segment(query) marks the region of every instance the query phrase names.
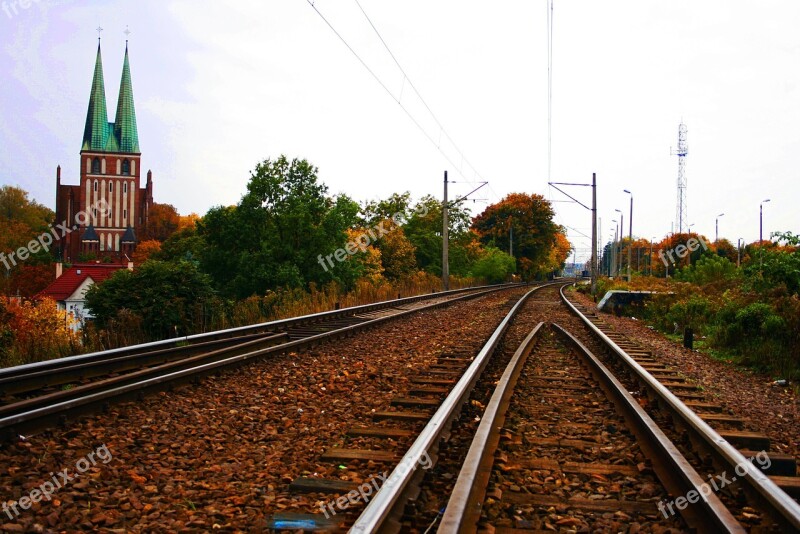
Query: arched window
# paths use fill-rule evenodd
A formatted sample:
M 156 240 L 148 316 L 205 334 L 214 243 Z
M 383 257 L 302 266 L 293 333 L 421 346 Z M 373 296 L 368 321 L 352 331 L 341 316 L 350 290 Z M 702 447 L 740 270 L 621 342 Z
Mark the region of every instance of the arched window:
M 131 168 L 129 159 L 125 159 L 122 163 L 122 175 L 130 175 Z
M 127 193 L 128 191 L 128 186 L 127 182 L 124 182 L 123 185 L 123 193 Z
M 93 160 L 92 165 L 92 173 L 95 174 L 100 174 L 101 172 L 101 163 L 99 158 L 97 157 L 96 156 Z
M 109 182 L 109 191 L 110 193 L 113 192 L 113 182 Z
M 96 193 L 98 190 L 98 181 L 96 180 L 95 179 L 93 188 Z

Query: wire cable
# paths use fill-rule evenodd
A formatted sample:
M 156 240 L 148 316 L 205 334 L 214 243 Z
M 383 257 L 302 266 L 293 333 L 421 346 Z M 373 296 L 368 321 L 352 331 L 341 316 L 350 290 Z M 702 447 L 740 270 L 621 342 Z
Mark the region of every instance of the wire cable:
M 381 42 L 396 65 L 404 77 L 404 82 L 407 82 L 438 126 L 440 129 L 440 135 L 443 134 L 451 143 L 467 165 L 478 177 L 480 182 L 483 179 L 475 168 L 464 156 L 463 152 L 454 141 L 431 108 L 425 100 L 403 68 L 378 30 L 364 9 L 359 0 L 355 0 L 355 2 Z
M 471 180 L 462 171 L 463 165 L 459 166 L 451 159 L 449 155 L 442 150 L 439 143 L 430 135 L 399 98 L 395 97 L 388 87 L 330 22 L 316 6 L 314 0 L 307 0 L 307 2 L 339 39 L 357 59 L 362 65 L 392 99 L 397 102 L 400 107 L 417 127 L 436 148 L 448 162 L 456 172 L 457 172 L 466 180 Z M 452 140 L 420 95 L 419 97 L 440 127 L 441 131 L 450 141 L 461 157 L 480 179 L 484 181 L 478 172 L 464 157 L 463 153 Z M 405 79 L 409 84 L 417 95 L 419 96 L 418 92 L 397 61 L 393 54 L 389 51 L 390 54 L 400 69 Z M 388 47 L 369 18 L 367 18 L 388 51 Z M 362 13 L 366 14 L 362 8 Z M 471 181 L 475 182 L 473 178 Z

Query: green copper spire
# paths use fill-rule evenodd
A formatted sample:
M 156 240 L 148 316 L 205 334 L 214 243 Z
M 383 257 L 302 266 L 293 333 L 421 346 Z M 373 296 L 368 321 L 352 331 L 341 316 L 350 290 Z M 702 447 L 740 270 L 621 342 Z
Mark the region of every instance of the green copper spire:
M 114 136 L 118 145 L 117 151 L 131 153 L 140 153 L 131 79 L 128 55 L 127 42 L 126 47 L 121 81 L 115 121 L 114 124 Z
M 103 74 L 100 45 L 98 42 L 97 55 L 84 133 L 83 139 L 82 150 L 104 150 L 110 133 L 108 119 L 105 95 Z

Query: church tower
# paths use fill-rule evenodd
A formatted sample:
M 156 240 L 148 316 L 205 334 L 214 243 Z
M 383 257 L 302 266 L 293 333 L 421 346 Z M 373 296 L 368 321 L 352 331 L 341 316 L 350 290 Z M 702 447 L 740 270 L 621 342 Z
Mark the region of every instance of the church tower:
M 100 42 L 98 47 L 80 155 L 80 182 L 77 186 L 61 184 L 60 165 L 57 169 L 56 224 L 66 221 L 71 232 L 61 238 L 59 252 L 63 261 L 72 262 L 107 257 L 122 261 L 134 251 L 137 241 L 137 235 L 141 235 L 147 224 L 149 211 L 152 205 L 152 173 L 148 170 L 145 186 L 141 187 L 141 159 L 127 45 L 127 40 L 126 45 L 119 94 L 114 122 L 108 122 Z

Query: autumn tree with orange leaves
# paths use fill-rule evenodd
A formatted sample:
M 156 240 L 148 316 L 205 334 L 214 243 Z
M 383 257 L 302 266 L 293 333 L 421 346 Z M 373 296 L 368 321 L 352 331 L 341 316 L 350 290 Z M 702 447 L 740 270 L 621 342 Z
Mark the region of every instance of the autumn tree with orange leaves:
M 537 194 L 511 193 L 499 202 L 489 206 L 473 220 L 472 228 L 479 236 L 481 243 L 496 247 L 507 252 L 511 250 L 516 259 L 522 276 L 527 279 L 539 277 L 562 267 L 571 249 L 570 245 L 559 226 L 554 223 L 554 212 L 550 203 L 542 196 Z

